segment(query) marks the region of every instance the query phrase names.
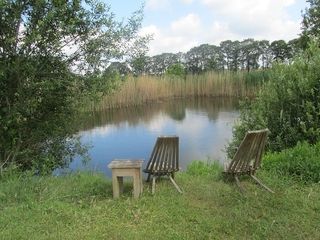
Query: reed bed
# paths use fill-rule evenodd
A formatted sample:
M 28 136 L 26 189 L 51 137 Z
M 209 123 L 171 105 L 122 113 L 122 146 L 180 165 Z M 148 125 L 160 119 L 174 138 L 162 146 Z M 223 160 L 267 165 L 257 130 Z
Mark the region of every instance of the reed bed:
M 263 74 L 255 74 L 254 80 L 252 80 L 252 74 L 244 72 L 223 72 L 219 73 L 215 72 L 209 72 L 197 75 L 191 74 L 184 77 L 166 76 L 152 76 L 148 75 L 136 77 L 129 76 L 122 84 L 119 89 L 112 94 L 105 96 L 98 102 L 91 103 L 88 110 L 92 110 L 96 111 L 113 108 L 117 108 L 140 105 L 146 103 L 167 99 L 178 98 L 201 97 L 236 97 L 240 98 L 247 97 L 254 97 L 257 92 L 266 78 Z

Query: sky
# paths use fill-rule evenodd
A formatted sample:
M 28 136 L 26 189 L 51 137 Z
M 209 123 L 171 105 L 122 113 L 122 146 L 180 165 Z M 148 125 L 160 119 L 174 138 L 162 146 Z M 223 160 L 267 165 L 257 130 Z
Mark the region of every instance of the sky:
M 305 0 L 148 0 L 144 1 L 138 0 L 105 0 L 111 7 L 118 19 L 125 19 L 133 12 L 138 9 L 144 4 L 144 17 L 140 31 L 140 35 L 149 34 L 153 34 L 153 39 L 149 44 L 148 56 L 164 53 L 169 53 L 186 52 L 193 47 L 198 46 L 205 43 L 217 45 L 222 41 L 227 40 L 243 40 L 249 38 L 253 38 L 256 40 L 267 40 L 272 41 L 282 39 L 287 41 L 296 38 L 301 31 L 301 27 L 302 13 L 308 5 Z

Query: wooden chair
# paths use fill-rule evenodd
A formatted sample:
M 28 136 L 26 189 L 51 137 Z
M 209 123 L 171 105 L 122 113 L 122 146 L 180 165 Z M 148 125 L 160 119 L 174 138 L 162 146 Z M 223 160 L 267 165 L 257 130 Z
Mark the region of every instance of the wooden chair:
M 179 171 L 179 137 L 175 136 L 161 136 L 158 137 L 154 147 L 148 163 L 147 164 L 146 169 L 142 170 L 148 174 L 147 182 L 148 180 L 149 182 L 152 175 L 152 194 L 156 193 L 155 192 L 155 184 L 156 178 L 163 176 L 168 176 L 170 180 L 176 188 L 178 192 L 183 193 L 179 187 L 174 180 L 174 173 Z
M 224 173 L 229 176 L 233 176 L 237 184 L 241 191 L 243 191 L 238 176 L 247 174 L 248 175 L 264 188 L 273 194 L 274 192 L 260 181 L 255 175 L 256 170 L 260 167 L 262 155 L 263 153 L 267 138 L 267 135 L 269 131 L 267 128 L 262 130 L 254 131 L 248 131 L 245 136 L 241 143 L 232 160 L 228 166 L 226 166 Z

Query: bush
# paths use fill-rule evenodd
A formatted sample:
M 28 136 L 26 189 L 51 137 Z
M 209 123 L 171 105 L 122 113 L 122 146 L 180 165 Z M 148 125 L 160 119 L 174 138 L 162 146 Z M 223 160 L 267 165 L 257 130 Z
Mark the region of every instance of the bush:
M 314 145 L 311 145 L 306 142 L 299 143 L 293 148 L 284 150 L 280 152 L 276 153 L 269 153 L 265 155 L 263 162 L 263 168 L 267 170 L 275 173 L 282 176 L 288 176 L 293 178 L 296 180 L 301 181 L 306 183 L 311 182 L 320 182 L 320 142 Z
M 169 67 L 166 72 L 166 75 L 169 76 L 177 77 L 181 78 L 185 78 L 186 74 L 186 73 L 185 69 L 183 65 L 178 63 L 179 64 L 174 64 Z
M 263 87 L 254 102 L 251 103 L 247 101 L 243 103 L 240 108 L 240 123 L 234 128 L 233 135 L 233 141 L 228 149 L 228 154 L 233 155 L 233 147 L 238 145 L 243 138 L 246 131 L 255 129 L 268 128 L 271 132 L 267 146 L 270 150 L 277 151 L 295 146 L 300 141 L 305 141 L 314 144 L 320 140 L 320 65 L 320 48 L 313 44 L 305 53 L 294 58 L 291 64 L 275 64 L 272 69 L 270 75 L 270 79 Z

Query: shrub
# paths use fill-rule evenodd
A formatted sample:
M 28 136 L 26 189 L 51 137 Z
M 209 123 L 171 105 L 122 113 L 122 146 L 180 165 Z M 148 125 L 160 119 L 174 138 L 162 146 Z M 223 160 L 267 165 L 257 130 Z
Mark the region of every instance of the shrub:
M 320 65 L 320 48 L 313 44 L 306 52 L 293 59 L 293 62 L 288 65 L 284 64 L 275 64 L 272 69 L 270 75 L 270 79 L 263 87 L 255 100 L 251 103 L 247 101 L 242 104 L 240 108 L 240 123 L 234 128 L 233 135 L 233 141 L 228 149 L 228 154 L 233 155 L 232 148 L 240 143 L 246 131 L 261 128 L 268 128 L 271 132 L 268 143 L 268 148 L 274 151 L 278 151 L 295 146 L 300 141 L 305 141 L 314 144 L 320 140 Z
M 186 72 L 184 67 L 183 65 L 178 63 L 179 64 L 174 64 L 169 67 L 166 72 L 166 75 L 169 76 L 173 76 L 181 78 L 184 78 L 186 76 Z
M 269 153 L 265 155 L 263 162 L 263 168 L 267 170 L 275 173 L 282 176 L 290 176 L 296 180 L 301 181 L 306 183 L 311 182 L 320 182 L 320 142 L 314 145 L 311 145 L 306 142 L 299 143 L 293 148 L 287 149 L 280 152 L 274 153 Z

